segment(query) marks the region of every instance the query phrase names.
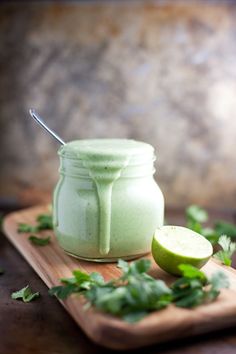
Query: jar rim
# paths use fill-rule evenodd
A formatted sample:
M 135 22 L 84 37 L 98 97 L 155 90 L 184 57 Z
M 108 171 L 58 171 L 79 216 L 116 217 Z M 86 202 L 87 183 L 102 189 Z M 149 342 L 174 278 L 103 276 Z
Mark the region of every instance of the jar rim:
M 130 139 L 88 139 L 84 140 L 78 140 L 72 141 L 61 147 L 58 151 L 58 155 L 65 158 L 75 160 L 83 160 L 84 155 L 92 159 L 96 160 L 104 160 L 104 164 L 106 164 L 106 159 L 109 161 L 122 159 L 123 158 L 129 158 L 129 165 L 139 165 L 148 161 L 154 161 L 155 159 L 154 148 L 150 144 Z

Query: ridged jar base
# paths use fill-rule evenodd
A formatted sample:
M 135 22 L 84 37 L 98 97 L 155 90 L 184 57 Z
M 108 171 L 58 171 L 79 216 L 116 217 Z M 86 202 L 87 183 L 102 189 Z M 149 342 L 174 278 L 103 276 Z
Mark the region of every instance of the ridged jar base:
M 140 254 L 130 256 L 126 256 L 122 257 L 123 256 L 118 257 L 108 258 L 90 258 L 79 256 L 75 254 L 68 252 L 64 250 L 64 252 L 70 256 L 71 256 L 80 260 L 92 262 L 101 263 L 114 263 L 118 261 L 118 259 L 129 260 L 133 260 L 144 256 L 149 254 L 151 252 L 148 252 Z

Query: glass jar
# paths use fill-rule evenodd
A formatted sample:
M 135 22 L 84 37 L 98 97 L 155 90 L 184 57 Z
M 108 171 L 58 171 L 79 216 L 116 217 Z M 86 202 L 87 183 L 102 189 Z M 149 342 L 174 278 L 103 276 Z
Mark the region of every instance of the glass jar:
M 86 260 L 104 262 L 115 261 L 119 258 L 132 259 L 150 252 L 152 239 L 155 229 L 163 225 L 164 209 L 164 199 L 160 189 L 153 178 L 154 170 L 153 163 L 155 159 L 153 146 L 132 140 L 118 139 L 98 139 L 96 140 L 84 140 L 71 142 L 60 148 L 59 152 L 60 160 L 60 178 L 54 193 L 53 221 L 55 234 L 61 247 L 70 255 Z

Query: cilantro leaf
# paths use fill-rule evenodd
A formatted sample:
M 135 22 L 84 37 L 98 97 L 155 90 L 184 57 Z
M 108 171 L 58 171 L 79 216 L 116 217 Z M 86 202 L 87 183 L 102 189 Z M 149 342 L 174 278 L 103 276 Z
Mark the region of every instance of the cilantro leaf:
M 38 225 L 38 229 L 41 230 L 48 230 L 53 229 L 53 224 L 52 215 L 50 214 L 41 214 L 39 215 L 38 215 L 37 219 Z
M 114 290 L 116 288 L 111 284 L 106 284 L 103 286 L 100 285 L 96 286 L 91 286 L 84 294 L 84 295 L 90 302 L 90 303 L 95 305 L 99 307 L 100 305 L 98 304 L 102 303 L 102 300 L 104 296 L 105 296 Z
M 30 235 L 32 236 L 28 236 L 30 237 L 28 238 L 31 243 L 37 246 L 45 246 L 49 244 L 50 242 L 50 236 L 49 236 L 45 238 L 38 237 L 34 235 Z
M 224 234 L 225 234 L 229 237 L 233 237 L 232 238 L 236 237 L 236 225 L 220 220 L 216 222 L 215 223 L 214 228 L 216 233 L 220 236 Z
M 218 243 L 222 248 L 223 250 L 227 251 L 232 255 L 235 250 L 236 246 L 236 244 L 233 242 L 232 242 L 230 238 L 225 235 L 222 235 L 219 239 Z
M 130 276 L 131 275 L 136 275 L 140 274 L 145 273 L 150 269 L 151 265 L 151 261 L 148 259 L 141 259 L 134 262 L 129 263 L 123 260 L 119 259 L 118 262 L 118 267 L 122 269 L 123 272 L 122 279 L 124 279 Z
M 185 296 L 180 298 L 180 299 L 175 302 L 175 305 L 178 307 L 190 308 L 195 307 L 199 305 L 203 302 L 204 296 L 204 292 L 201 288 L 198 288 L 194 289 L 185 294 Z
M 206 228 L 202 228 L 200 234 L 210 241 L 213 245 L 217 243 L 219 238 L 219 236 L 217 232 L 215 232 L 217 231 L 211 228 L 207 227 Z
M 92 272 L 90 275 L 79 270 L 75 270 L 74 272 L 73 270 L 74 279 L 76 280 L 74 280 L 77 285 L 80 286 L 88 288 L 92 285 L 94 284 L 103 285 L 104 283 L 104 279 L 101 274 L 100 274 L 96 272 Z
M 208 213 L 202 208 L 196 205 L 190 205 L 186 210 L 186 215 L 187 219 L 191 221 L 199 224 L 207 221 L 208 219 Z
M 125 303 L 127 296 L 128 290 L 126 287 L 122 286 L 120 287 L 93 287 L 91 291 L 95 291 L 94 296 L 92 303 L 96 305 L 97 308 L 104 311 L 104 312 L 108 312 L 112 314 L 117 315 L 121 314 L 124 307 L 125 307 Z M 92 299 L 91 296 L 90 299 Z
M 30 290 L 29 285 L 27 285 L 27 286 L 23 288 L 18 291 L 12 293 L 11 296 L 12 299 L 20 299 L 24 302 L 26 303 L 31 301 L 40 296 L 40 294 L 39 292 L 33 293 L 31 289 Z
M 215 258 L 221 261 L 221 263 L 227 266 L 231 266 L 232 261 L 228 256 L 227 252 L 226 252 L 222 250 L 221 250 L 217 252 L 212 256 Z
M 203 227 L 203 225 L 208 219 L 208 213 L 202 208 L 196 205 L 192 205 L 187 208 L 185 212 L 186 216 L 186 226 L 196 232 L 202 235 L 208 239 L 212 244 L 216 244 L 218 241 L 221 235 L 225 234 L 229 237 L 234 238 L 236 237 L 236 225 L 225 221 L 221 220 L 216 221 L 213 228 Z M 225 263 L 230 263 L 227 259 Z M 224 259 L 224 255 L 221 255 Z
M 230 284 L 228 279 L 224 272 L 220 271 L 214 273 L 210 279 L 209 282 L 210 286 L 211 285 L 209 290 L 207 292 L 206 290 L 205 297 L 206 301 L 212 301 L 216 299 L 219 296 L 221 287 L 222 288 L 229 288 Z
M 173 301 L 175 302 L 180 300 L 184 300 L 185 298 L 189 299 L 187 298 L 197 289 L 202 289 L 204 284 L 202 283 L 201 279 L 191 278 L 182 277 L 174 282 L 171 287 L 171 288 L 173 292 Z
M 140 259 L 135 262 L 131 262 L 130 267 L 130 273 L 133 274 L 138 274 L 145 273 L 150 269 L 151 265 L 151 261 L 148 259 Z
M 187 228 L 188 228 L 198 233 L 202 234 L 202 226 L 201 224 L 190 219 L 190 220 L 187 221 L 187 226 L 186 224 Z
M 207 279 L 205 274 L 197 268 L 189 264 L 180 264 L 178 268 L 179 268 L 182 273 L 183 277 L 188 278 L 192 278 L 199 279 L 204 282 L 206 282 L 206 278 Z
M 230 285 L 229 280 L 225 273 L 223 271 L 219 271 L 215 273 L 211 276 L 211 277 L 209 282 L 215 290 L 220 290 L 222 288 L 229 288 Z
M 173 301 L 177 307 L 182 307 L 191 308 L 214 300 L 218 297 L 221 288 L 225 288 L 229 287 L 229 282 L 227 276 L 222 272 L 216 272 L 208 280 L 204 273 L 197 269 L 189 265 L 181 265 L 180 268 L 184 271 L 184 276 L 173 283 L 171 287 L 173 292 Z
M 128 273 L 129 269 L 129 263 L 123 260 L 124 259 L 119 259 L 118 262 L 117 266 L 122 270 L 124 274 Z
M 18 232 L 21 233 L 36 233 L 43 230 L 49 230 L 53 229 L 53 225 L 52 216 L 51 214 L 40 214 L 39 216 L 38 214 L 37 220 L 36 218 L 37 224 L 35 225 L 31 225 L 24 223 L 19 223 L 18 226 Z
M 67 297 L 73 293 L 77 292 L 78 291 L 78 287 L 74 284 L 68 284 L 65 286 L 56 286 L 49 289 L 49 294 L 53 296 L 54 295 L 58 297 L 58 298 L 63 300 L 67 298 Z
M 38 227 L 36 226 L 30 225 L 23 223 L 19 223 L 18 226 L 18 232 L 21 233 L 31 233 L 38 232 Z
M 219 251 L 214 254 L 214 257 L 218 259 L 224 264 L 228 266 L 230 266 L 232 262 L 232 259 L 231 259 L 233 255 L 236 250 L 236 243 L 231 241 L 231 239 L 225 235 L 222 235 L 219 239 L 218 243 L 221 247 L 223 249 Z
M 76 281 L 76 283 L 80 284 L 84 282 L 85 281 L 89 281 L 90 279 L 90 275 L 79 270 L 76 270 L 72 272 Z
M 186 218 L 186 227 L 202 235 L 209 240 L 212 244 L 216 244 L 218 240 L 220 235 L 216 228 L 203 227 L 203 225 L 208 219 L 208 215 L 207 211 L 200 207 L 196 205 L 192 205 L 187 208 L 185 212 Z
M 93 281 L 93 282 L 101 285 L 105 283 L 104 280 L 103 276 L 100 273 L 96 272 L 92 272 L 90 275 L 90 280 Z
M 77 282 L 75 277 L 70 277 L 72 278 L 62 278 L 60 279 L 61 283 L 65 284 L 66 285 L 72 284 L 76 284 L 76 282 Z
M 94 272 L 89 275 L 89 274 L 85 273 L 78 269 L 79 270 L 75 270 L 71 273 L 75 276 L 74 277 L 68 278 L 62 278 L 61 281 L 64 285 L 52 287 L 49 291 L 49 294 L 57 296 L 60 299 L 65 299 L 70 295 L 73 293 L 80 293 L 91 288 L 92 286 L 96 284 L 100 285 L 104 283 L 104 280 L 101 274 Z

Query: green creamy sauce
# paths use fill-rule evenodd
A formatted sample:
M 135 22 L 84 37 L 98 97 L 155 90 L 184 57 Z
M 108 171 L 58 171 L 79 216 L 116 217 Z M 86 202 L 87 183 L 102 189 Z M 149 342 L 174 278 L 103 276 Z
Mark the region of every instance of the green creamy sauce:
M 151 145 L 133 140 L 117 139 L 103 139 L 99 140 L 89 140 L 73 141 L 63 146 L 61 152 L 69 156 L 73 156 L 82 161 L 83 166 L 88 169 L 89 175 L 93 180 L 96 186 L 99 203 L 99 253 L 103 256 L 108 254 L 110 250 L 111 225 L 112 193 L 114 182 L 121 177 L 123 169 L 131 163 L 133 164 L 138 163 L 146 156 L 153 156 L 153 149 Z

